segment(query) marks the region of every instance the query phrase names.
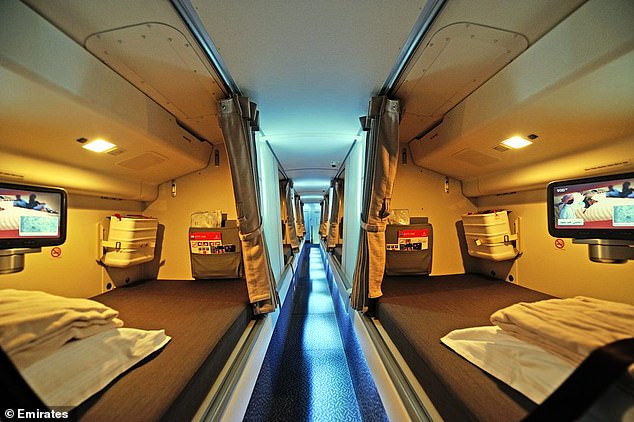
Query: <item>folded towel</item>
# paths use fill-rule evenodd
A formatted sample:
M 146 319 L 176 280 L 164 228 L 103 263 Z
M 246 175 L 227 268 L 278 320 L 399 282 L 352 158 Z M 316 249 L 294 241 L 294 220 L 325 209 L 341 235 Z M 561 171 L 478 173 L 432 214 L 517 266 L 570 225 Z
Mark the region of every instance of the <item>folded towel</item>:
M 111 329 L 123 326 L 123 322 L 117 318 L 118 312 L 98 302 L 89 299 L 67 298 L 38 291 L 24 291 L 12 289 L 2 289 L 0 293 L 0 345 L 18 367 L 24 368 L 55 351 L 71 340 L 84 338 Z
M 620 303 L 579 296 L 565 299 L 552 299 L 531 303 L 520 302 L 491 314 L 491 323 L 522 340 L 535 344 L 566 359 L 576 366 L 596 348 L 620 339 L 634 337 L 634 306 Z

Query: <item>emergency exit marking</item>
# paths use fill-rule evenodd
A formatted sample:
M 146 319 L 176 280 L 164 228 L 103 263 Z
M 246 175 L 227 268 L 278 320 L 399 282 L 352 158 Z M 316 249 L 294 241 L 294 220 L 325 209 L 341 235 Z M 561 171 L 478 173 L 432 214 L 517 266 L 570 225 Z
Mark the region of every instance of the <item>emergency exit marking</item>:
M 62 251 L 60 247 L 56 247 L 52 248 L 50 253 L 52 257 L 60 257 L 62 253 Z
M 565 246 L 565 241 L 563 239 L 559 238 L 558 237 L 555 241 L 555 247 L 558 249 L 563 249 Z

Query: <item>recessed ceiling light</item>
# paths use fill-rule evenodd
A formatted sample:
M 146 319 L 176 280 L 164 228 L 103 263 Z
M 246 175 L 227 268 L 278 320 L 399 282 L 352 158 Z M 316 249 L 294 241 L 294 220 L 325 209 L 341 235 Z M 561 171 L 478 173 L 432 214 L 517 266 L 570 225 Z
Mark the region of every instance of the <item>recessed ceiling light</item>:
M 81 147 L 94 152 L 102 153 L 110 151 L 116 148 L 118 146 L 102 139 L 98 139 L 85 144 Z
M 533 142 L 523 138 L 519 136 L 515 136 L 501 142 L 502 144 L 511 148 L 517 149 L 525 147 L 533 143 Z

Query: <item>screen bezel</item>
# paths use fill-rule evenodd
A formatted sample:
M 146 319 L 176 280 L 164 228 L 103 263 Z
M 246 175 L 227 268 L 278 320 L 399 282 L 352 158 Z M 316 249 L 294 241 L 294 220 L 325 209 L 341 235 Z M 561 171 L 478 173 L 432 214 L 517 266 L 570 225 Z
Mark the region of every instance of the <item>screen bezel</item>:
M 56 194 L 60 195 L 59 218 L 59 236 L 11 238 L 0 238 L 0 249 L 35 248 L 60 245 L 65 242 L 67 233 L 67 194 L 64 189 L 53 187 L 34 185 L 0 182 L 0 189 L 10 189 L 24 191 L 28 191 L 36 194 L 40 193 L 45 194 Z
M 606 175 L 576 179 L 572 179 L 557 181 L 549 183 L 547 190 L 548 224 L 548 230 L 550 235 L 554 237 L 580 239 L 602 239 L 625 240 L 634 240 L 634 229 L 612 229 L 582 228 L 578 227 L 562 228 L 556 226 L 556 222 L 555 205 L 554 201 L 556 188 L 564 186 L 598 183 L 626 179 L 632 179 L 634 182 L 634 172 Z

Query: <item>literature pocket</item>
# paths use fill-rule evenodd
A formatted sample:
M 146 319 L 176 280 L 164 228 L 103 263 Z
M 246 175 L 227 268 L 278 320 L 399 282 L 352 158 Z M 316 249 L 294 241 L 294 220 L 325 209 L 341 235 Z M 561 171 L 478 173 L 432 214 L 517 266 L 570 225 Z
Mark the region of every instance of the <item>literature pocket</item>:
M 386 260 L 385 275 L 409 275 L 428 274 L 431 272 L 432 256 L 433 230 L 431 224 L 412 224 L 408 225 L 388 225 L 386 231 Z

